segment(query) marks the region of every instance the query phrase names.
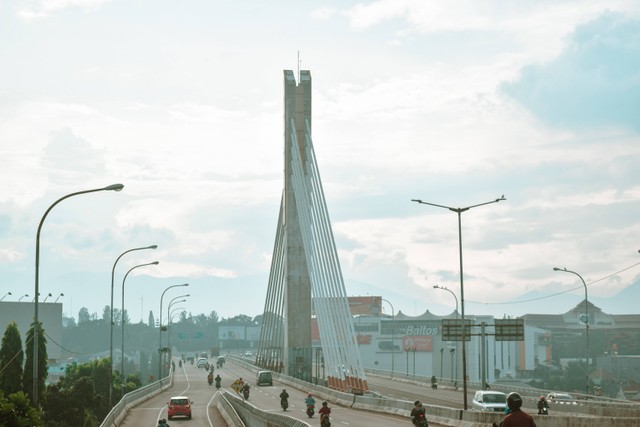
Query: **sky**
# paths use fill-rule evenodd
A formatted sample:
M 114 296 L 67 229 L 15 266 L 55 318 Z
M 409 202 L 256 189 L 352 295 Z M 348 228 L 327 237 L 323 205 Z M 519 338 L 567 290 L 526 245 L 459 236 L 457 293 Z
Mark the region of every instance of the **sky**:
M 6 301 L 31 301 L 34 295 L 36 232 L 45 212 L 59 197 L 122 182 L 122 192 L 96 192 L 67 198 L 50 211 L 40 233 L 39 301 L 59 299 L 66 315 L 76 317 L 82 306 L 99 316 L 111 299 L 111 276 L 114 271 L 114 308 L 125 306 L 133 321 L 147 320 L 149 311 L 168 317 L 183 309 L 193 314 L 216 312 L 221 318 L 262 314 L 283 184 L 283 70 L 310 70 L 313 84 L 313 140 L 348 295 L 382 295 L 384 313 L 448 315 L 463 298 L 467 315 L 519 316 L 528 313 L 565 313 L 586 297 L 607 314 L 637 314 L 640 291 L 640 5 L 636 0 L 473 1 L 379 0 L 369 1 L 67 0 L 0 0 L 0 207 L 0 293 Z M 469 209 L 461 214 L 464 299 L 461 295 L 458 214 L 447 209 L 411 202 L 415 199 L 458 209 L 494 200 L 504 195 L 506 200 Z M 125 250 L 158 244 L 158 249 L 134 251 L 115 261 Z M 578 275 L 553 270 L 553 266 L 575 271 Z

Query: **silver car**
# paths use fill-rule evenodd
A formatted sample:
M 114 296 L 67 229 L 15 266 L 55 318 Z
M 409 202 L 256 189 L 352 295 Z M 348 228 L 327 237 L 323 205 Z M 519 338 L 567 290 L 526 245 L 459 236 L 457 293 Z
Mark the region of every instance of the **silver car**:
M 504 413 L 506 405 L 506 397 L 505 393 L 496 391 L 480 390 L 475 393 L 472 403 L 473 410 L 485 412 L 497 412 Z

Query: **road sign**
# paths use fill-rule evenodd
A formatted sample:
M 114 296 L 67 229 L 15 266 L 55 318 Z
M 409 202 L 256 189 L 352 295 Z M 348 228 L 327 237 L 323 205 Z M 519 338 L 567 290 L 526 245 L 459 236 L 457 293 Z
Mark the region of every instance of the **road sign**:
M 463 330 L 462 325 L 462 319 L 442 319 L 442 341 L 462 341 Z M 465 325 L 464 329 L 465 341 L 470 341 L 471 333 L 471 323 L 469 319 L 465 319 Z
M 524 341 L 524 319 L 495 319 L 495 341 Z

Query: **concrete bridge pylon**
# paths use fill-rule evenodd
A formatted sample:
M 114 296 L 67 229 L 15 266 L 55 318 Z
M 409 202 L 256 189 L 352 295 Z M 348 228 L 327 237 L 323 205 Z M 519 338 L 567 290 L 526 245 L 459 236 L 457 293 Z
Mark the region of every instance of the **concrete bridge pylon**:
M 335 389 L 358 392 L 368 389 L 346 293 L 311 136 L 312 110 L 312 82 L 309 70 L 300 70 L 298 83 L 292 70 L 284 70 L 284 182 L 264 311 L 260 343 L 256 357 L 256 364 L 310 382 L 318 380 Z M 317 327 L 319 341 L 314 341 L 313 332 Z

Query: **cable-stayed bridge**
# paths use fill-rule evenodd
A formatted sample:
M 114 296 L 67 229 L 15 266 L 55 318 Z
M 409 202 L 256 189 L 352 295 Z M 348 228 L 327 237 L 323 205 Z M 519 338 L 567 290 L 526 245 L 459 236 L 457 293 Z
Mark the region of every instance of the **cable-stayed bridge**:
M 264 309 L 260 343 L 256 357 L 256 364 L 307 381 L 314 381 L 314 375 L 325 377 L 330 388 L 347 391 L 362 391 L 368 388 L 355 333 L 319 171 L 312 143 L 312 91 L 311 76 L 308 70 L 300 70 L 298 83 L 292 70 L 284 70 L 284 187 L 281 200 L 267 293 Z M 318 332 L 319 345 L 313 346 L 313 330 Z

